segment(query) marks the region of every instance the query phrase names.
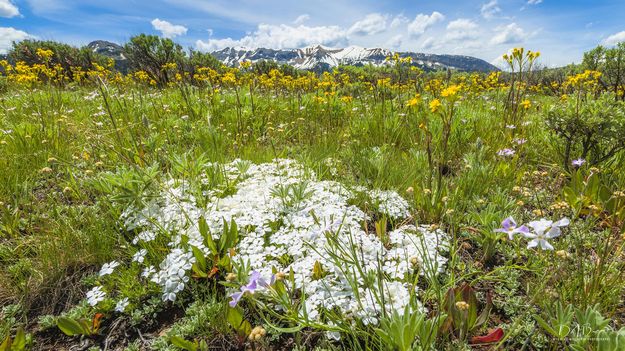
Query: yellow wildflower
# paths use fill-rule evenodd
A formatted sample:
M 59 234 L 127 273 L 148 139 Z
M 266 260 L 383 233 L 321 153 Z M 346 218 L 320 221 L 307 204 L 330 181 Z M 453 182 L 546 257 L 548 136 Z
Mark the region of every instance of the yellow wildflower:
M 435 99 L 429 103 L 429 107 L 432 113 L 436 113 L 440 108 L 442 105 L 440 101 L 441 100 Z

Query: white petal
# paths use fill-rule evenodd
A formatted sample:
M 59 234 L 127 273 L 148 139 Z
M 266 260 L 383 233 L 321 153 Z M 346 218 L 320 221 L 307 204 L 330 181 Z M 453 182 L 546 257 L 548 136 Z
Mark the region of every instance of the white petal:
M 537 234 L 530 232 L 526 233 L 521 233 L 524 237 L 529 239 L 533 239 L 537 237 Z
M 542 249 L 547 250 L 553 250 L 554 248 L 550 243 L 545 240 L 539 240 L 539 243 Z
M 560 236 L 561 232 L 560 228 L 555 226 L 549 230 L 545 236 L 547 238 L 554 238 Z
M 555 227 L 568 226 L 570 223 L 570 221 L 566 216 L 558 221 L 554 222 L 553 225 Z

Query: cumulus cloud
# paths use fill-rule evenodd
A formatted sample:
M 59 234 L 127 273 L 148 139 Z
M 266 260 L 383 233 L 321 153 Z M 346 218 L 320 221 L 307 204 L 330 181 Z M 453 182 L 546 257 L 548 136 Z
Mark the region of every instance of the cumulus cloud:
M 398 49 L 401 45 L 403 41 L 403 38 L 401 34 L 399 35 L 397 35 L 391 38 L 389 42 L 390 48 Z
M 407 17 L 402 14 L 401 14 L 394 17 L 390 24 L 390 28 L 393 29 L 397 28 L 410 22 L 410 21 Z
M 423 41 L 421 45 L 421 48 L 424 50 L 434 49 L 436 42 L 434 38 L 430 37 L 429 37 Z
M 168 38 L 173 38 L 180 35 L 185 35 L 187 32 L 187 28 L 181 25 L 175 25 L 167 21 L 156 18 L 156 19 L 152 20 L 151 23 L 154 29 L 160 31 L 163 37 Z
M 504 44 L 510 44 L 522 42 L 528 36 L 522 28 L 515 23 L 512 23 L 506 26 L 501 26 L 496 28 L 497 33 L 491 40 L 491 44 L 495 45 Z
M 302 24 L 310 19 L 310 16 L 307 14 L 303 14 L 299 16 L 293 21 L 293 24 L 297 25 L 301 25 Z
M 372 35 L 380 33 L 386 30 L 387 24 L 387 16 L 377 13 L 372 13 L 367 15 L 364 19 L 358 21 L 353 24 L 348 31 L 348 35 Z
M 499 6 L 498 5 L 498 1 L 496 0 L 491 0 L 490 2 L 486 3 L 483 4 L 481 8 L 481 15 L 486 19 L 490 19 L 494 18 L 497 14 L 501 12 L 501 10 Z
M 462 19 L 462 18 L 450 22 L 447 26 L 447 31 L 444 38 L 445 42 L 449 42 L 476 39 L 479 35 L 478 31 L 479 27 L 478 24 L 468 19 Z
M 283 24 L 279 25 L 259 24 L 257 30 L 247 35 L 240 39 L 224 38 L 226 39 L 209 39 L 208 41 L 196 40 L 196 49 L 203 51 L 213 51 L 229 47 L 263 48 L 284 49 L 300 48 L 306 46 L 317 44 L 333 47 L 338 47 L 347 46 L 348 42 L 348 38 L 347 31 L 338 26 L 320 26 L 312 27 L 303 25 L 295 26 Z
M 4 17 L 9 18 L 17 16 L 20 14 L 18 8 L 10 1 L 12 0 L 0 0 L 0 17 Z
M 412 22 L 408 26 L 408 31 L 411 36 L 416 37 L 422 35 L 429 28 L 435 24 L 439 22 L 444 20 L 444 15 L 439 12 L 435 11 L 430 15 L 422 14 L 418 14 Z
M 23 31 L 10 27 L 0 27 L 0 54 L 5 54 L 12 47 L 12 43 L 20 41 L 25 39 L 34 38 L 34 37 L 27 33 Z
M 604 45 L 610 46 L 614 46 L 617 44 L 621 42 L 625 42 L 625 31 L 621 31 L 621 32 L 611 35 L 602 41 L 603 46 Z

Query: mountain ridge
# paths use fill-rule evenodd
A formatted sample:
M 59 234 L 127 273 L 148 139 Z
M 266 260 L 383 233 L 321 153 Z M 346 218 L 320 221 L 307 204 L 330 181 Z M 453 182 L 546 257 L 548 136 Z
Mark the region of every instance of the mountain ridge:
M 237 65 L 244 61 L 250 61 L 254 62 L 264 60 L 274 61 L 281 64 L 289 64 L 299 69 L 320 71 L 341 65 L 351 65 L 360 66 L 370 64 L 377 66 L 387 65 L 385 58 L 395 53 L 387 49 L 379 48 L 367 48 L 356 46 L 351 46 L 344 48 L 331 48 L 320 45 L 315 45 L 298 49 L 277 49 L 259 48 L 229 47 L 209 52 L 224 64 L 232 66 Z M 500 71 L 497 67 L 481 59 L 464 55 L 432 54 L 413 52 L 397 52 L 402 57 L 411 57 L 414 65 L 428 71 L 450 69 L 460 71 L 476 71 L 483 72 Z

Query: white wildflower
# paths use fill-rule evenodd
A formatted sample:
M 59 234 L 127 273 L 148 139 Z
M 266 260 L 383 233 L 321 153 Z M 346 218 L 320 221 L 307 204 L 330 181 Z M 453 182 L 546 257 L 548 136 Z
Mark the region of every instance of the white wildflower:
M 107 294 L 103 291 L 101 286 L 97 286 L 93 288 L 86 294 L 88 304 L 91 306 L 96 306 L 99 302 L 103 301 L 106 295 Z
M 113 273 L 114 269 L 119 266 L 119 262 L 115 261 L 110 261 L 112 262 L 106 263 L 102 266 L 100 271 L 99 274 L 100 277 Z

